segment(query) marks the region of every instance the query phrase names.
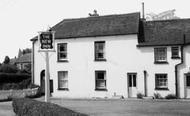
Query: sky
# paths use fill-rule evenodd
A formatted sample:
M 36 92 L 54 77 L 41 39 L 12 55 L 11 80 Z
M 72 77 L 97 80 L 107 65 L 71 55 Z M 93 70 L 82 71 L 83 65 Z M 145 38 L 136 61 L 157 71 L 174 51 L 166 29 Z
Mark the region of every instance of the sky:
M 142 12 L 142 1 L 145 5 L 145 14 L 152 12 L 157 14 L 167 10 L 176 9 L 176 16 L 183 18 L 190 18 L 190 8 L 188 0 L 0 0 L 0 58 L 0 62 L 3 62 L 5 56 L 10 56 L 8 57 L 13 58 L 18 55 L 19 47 L 20 49 L 31 48 L 33 43 L 29 40 L 37 35 L 39 31 L 44 31 L 53 26 L 64 19 L 70 18 L 74 18 L 87 17 L 89 13 L 93 13 L 93 10 L 96 9 L 99 15 L 122 14 L 130 13 L 135 12 Z

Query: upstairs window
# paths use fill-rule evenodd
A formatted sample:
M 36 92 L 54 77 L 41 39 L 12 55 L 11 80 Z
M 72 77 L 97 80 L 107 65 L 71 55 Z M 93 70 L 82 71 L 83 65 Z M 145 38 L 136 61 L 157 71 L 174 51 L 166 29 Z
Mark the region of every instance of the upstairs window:
M 68 71 L 58 71 L 58 89 L 61 90 L 68 90 Z
M 161 47 L 163 48 L 154 48 L 155 64 L 156 63 L 167 63 L 167 48 L 165 47 Z
M 63 61 L 67 61 L 67 43 L 60 43 L 56 46 L 58 46 L 58 51 L 57 49 L 58 54 L 57 58 L 58 56 L 58 61 L 61 61 L 59 62 Z
M 157 90 L 162 89 L 168 89 L 168 81 L 167 74 L 155 74 L 155 89 L 159 89 Z
M 95 90 L 106 90 L 106 71 L 95 71 L 95 78 L 96 82 L 95 80 L 95 87 L 96 85 Z
M 171 47 L 172 58 L 174 59 L 179 58 L 179 47 L 175 46 L 176 47 Z
M 105 41 L 99 41 L 95 42 L 95 60 L 98 61 L 105 61 Z

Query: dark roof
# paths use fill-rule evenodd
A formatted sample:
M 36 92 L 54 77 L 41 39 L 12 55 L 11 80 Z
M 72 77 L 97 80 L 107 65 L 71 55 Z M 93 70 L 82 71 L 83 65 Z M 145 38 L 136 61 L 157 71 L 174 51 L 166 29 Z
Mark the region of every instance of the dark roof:
M 16 63 L 30 63 L 31 61 L 31 53 L 28 53 L 21 56 L 22 57 L 17 58 Z
M 55 31 L 55 39 L 63 39 L 72 38 L 85 37 L 104 36 L 118 35 L 137 34 L 138 32 L 140 16 L 140 13 L 136 12 L 138 13 L 123 14 L 119 15 L 114 15 L 100 16 L 84 18 L 72 19 L 66 19 L 55 25 L 55 26 L 50 30 Z M 37 36 L 32 39 L 30 40 L 36 40 L 37 38 Z
M 144 21 L 140 28 L 142 29 L 142 30 L 139 37 L 139 47 L 144 46 L 155 46 L 172 45 L 181 45 L 185 43 L 186 44 L 190 43 L 190 19 L 174 19 L 176 20 L 171 20 L 153 21 Z M 185 34 L 185 38 L 184 36 Z

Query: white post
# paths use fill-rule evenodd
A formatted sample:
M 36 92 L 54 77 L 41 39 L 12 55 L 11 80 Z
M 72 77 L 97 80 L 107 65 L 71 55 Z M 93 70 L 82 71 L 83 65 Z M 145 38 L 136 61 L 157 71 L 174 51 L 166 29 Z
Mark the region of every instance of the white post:
M 46 76 L 45 81 L 45 102 L 49 102 L 50 92 L 49 79 L 50 78 L 49 71 L 49 56 L 48 52 L 45 52 L 46 58 L 46 69 L 45 73 L 46 71 L 45 78 Z

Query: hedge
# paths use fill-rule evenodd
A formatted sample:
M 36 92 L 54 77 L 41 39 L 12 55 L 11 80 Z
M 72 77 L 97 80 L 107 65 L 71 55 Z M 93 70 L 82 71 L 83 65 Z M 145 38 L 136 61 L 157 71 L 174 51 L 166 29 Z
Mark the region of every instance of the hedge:
M 14 90 L 23 89 L 32 88 L 30 87 L 34 85 L 31 84 L 31 79 L 29 78 L 27 79 L 26 79 L 18 83 L 1 83 L 0 88 L 0 90 Z
M 31 78 L 31 75 L 27 74 L 12 73 L 0 73 L 0 83 L 18 83 L 26 79 Z
M 34 100 L 33 100 L 26 98 L 21 98 L 17 99 L 13 99 L 12 105 L 13 107 L 13 111 L 15 112 L 17 116 L 88 116 L 85 114 L 79 113 L 63 107 L 61 107 L 58 105 L 51 103 L 42 102 Z

